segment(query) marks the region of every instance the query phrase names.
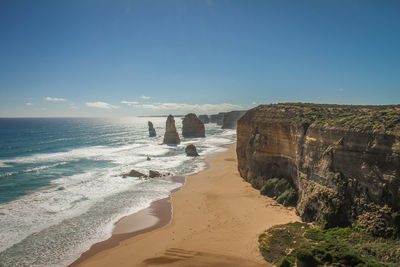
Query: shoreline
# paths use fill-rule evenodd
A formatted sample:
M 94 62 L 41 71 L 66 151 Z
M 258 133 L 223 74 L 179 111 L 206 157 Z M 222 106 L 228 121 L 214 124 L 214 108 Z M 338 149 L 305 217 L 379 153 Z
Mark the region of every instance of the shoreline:
M 172 218 L 172 208 L 171 197 L 173 193 L 179 191 L 184 186 L 186 178 L 185 176 L 173 176 L 169 178 L 174 182 L 181 183 L 181 186 L 171 191 L 168 197 L 151 202 L 149 207 L 123 217 L 114 223 L 114 228 L 111 237 L 103 241 L 92 244 L 90 248 L 84 252 L 75 260 L 71 263 L 66 266 L 68 267 L 74 267 L 100 252 L 119 246 L 122 241 L 126 240 L 145 233 L 150 232 L 156 229 L 161 228 L 169 223 Z
M 171 222 L 173 214 L 173 208 L 171 200 L 172 194 L 182 189 L 185 184 L 187 177 L 194 176 L 201 172 L 209 170 L 211 166 L 207 159 L 223 152 L 220 152 L 204 158 L 205 168 L 195 173 L 187 175 L 175 175 L 166 178 L 170 180 L 182 184 L 178 188 L 171 190 L 171 191 L 168 197 L 151 202 L 149 207 L 143 209 L 128 215 L 122 217 L 115 222 L 111 237 L 105 240 L 92 244 L 89 249 L 85 251 L 77 258 L 72 262 L 67 265 L 67 267 L 74 267 L 97 254 L 103 251 L 119 246 L 121 242 L 139 235 L 147 233 L 163 227 L 167 225 Z M 224 148 L 229 149 L 232 144 L 227 144 L 220 146 Z
M 132 236 L 125 235 L 123 239 L 119 240 L 117 245 L 108 249 L 103 247 L 92 254 L 83 255 L 70 266 L 119 266 L 164 265 L 185 266 L 190 265 L 194 266 L 236 264 L 247 266 L 270 266 L 264 260 L 258 250 L 258 235 L 268 228 L 274 225 L 295 221 L 300 221 L 293 208 L 286 208 L 278 204 L 273 200 L 260 195 L 259 191 L 243 180 L 238 174 L 235 148 L 237 144 L 230 144 L 229 150 L 206 158 L 209 168 L 198 173 L 187 177 L 184 185 L 170 195 L 170 197 L 163 200 L 170 204 L 169 214 L 170 218 L 167 223 L 157 227 L 146 228 L 141 230 Z M 129 216 L 133 216 L 139 212 Z

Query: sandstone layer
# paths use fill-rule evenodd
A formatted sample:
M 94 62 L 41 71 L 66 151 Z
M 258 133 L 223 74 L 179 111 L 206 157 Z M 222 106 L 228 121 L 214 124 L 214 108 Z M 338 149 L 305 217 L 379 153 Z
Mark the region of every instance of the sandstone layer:
M 180 144 L 180 139 L 178 133 L 176 129 L 174 117 L 171 115 L 169 115 L 166 122 L 166 131 L 165 131 L 163 143 L 166 144 Z
M 203 122 L 193 113 L 188 113 L 184 118 L 182 122 L 182 136 L 188 138 L 205 137 L 205 128 Z
M 399 233 L 400 221 L 400 106 L 353 106 L 302 104 L 274 104 L 260 106 L 250 110 L 238 121 L 237 132 L 237 145 L 238 167 L 241 176 L 255 187 L 260 188 L 270 179 L 275 177 L 291 179 L 298 193 L 297 211 L 304 221 L 315 221 L 326 227 L 357 225 L 376 235 L 387 236 Z

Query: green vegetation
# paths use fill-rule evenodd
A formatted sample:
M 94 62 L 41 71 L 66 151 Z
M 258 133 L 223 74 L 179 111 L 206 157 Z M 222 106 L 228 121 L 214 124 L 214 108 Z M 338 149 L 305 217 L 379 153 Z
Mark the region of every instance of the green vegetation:
M 351 228 L 337 228 L 323 229 L 319 227 L 312 227 L 305 223 L 296 222 L 283 225 L 276 226 L 269 229 L 259 237 L 259 248 L 264 258 L 268 261 L 279 266 L 289 267 L 294 265 L 296 261 L 304 264 L 301 266 L 400 266 L 400 242 L 395 239 L 376 238 L 365 232 Z
M 264 185 L 260 190 L 261 194 L 266 195 L 272 198 L 276 199 L 277 202 L 286 206 L 292 206 L 296 205 L 297 201 L 298 198 L 297 193 L 294 187 L 289 179 L 283 178 L 271 178 L 266 181 Z
M 400 105 L 372 106 L 340 105 L 301 103 L 280 103 L 282 104 L 266 105 L 263 107 L 267 109 L 273 106 L 278 106 L 285 110 L 281 115 L 300 125 L 317 125 L 332 126 L 356 130 L 369 131 L 400 131 Z

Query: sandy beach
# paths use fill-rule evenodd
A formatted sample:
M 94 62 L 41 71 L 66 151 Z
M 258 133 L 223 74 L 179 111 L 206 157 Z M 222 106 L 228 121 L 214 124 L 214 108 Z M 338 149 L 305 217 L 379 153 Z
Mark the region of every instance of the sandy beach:
M 149 232 L 143 233 L 122 241 L 119 246 L 104 250 L 99 250 L 96 254 L 86 257 L 75 266 L 154 266 L 158 265 L 169 266 L 269 266 L 264 260 L 258 250 L 258 236 L 266 229 L 274 225 L 286 223 L 293 221 L 300 221 L 293 208 L 286 208 L 278 204 L 273 200 L 261 195 L 258 191 L 240 177 L 237 168 L 235 145 L 231 145 L 229 150 L 208 159 L 211 168 L 193 176 L 189 176 L 181 190 L 173 193 L 171 197 L 172 205 L 172 216 L 170 223 Z

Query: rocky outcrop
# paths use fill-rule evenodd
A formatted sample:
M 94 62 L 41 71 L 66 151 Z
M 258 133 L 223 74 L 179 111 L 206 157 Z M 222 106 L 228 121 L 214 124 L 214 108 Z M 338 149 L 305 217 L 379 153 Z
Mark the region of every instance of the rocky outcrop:
M 199 155 L 196 148 L 193 144 L 188 145 L 185 149 L 185 151 L 188 157 L 189 156 L 194 157 L 199 156 Z
M 270 179 L 275 177 L 289 179 L 296 189 L 298 197 L 296 208 L 299 215 L 306 221 L 315 221 L 327 227 L 356 224 L 376 235 L 389 236 L 400 231 L 400 106 L 360 106 L 301 104 L 275 104 L 273 105 L 262 105 L 249 111 L 238 121 L 237 132 L 237 145 L 238 167 L 241 176 L 255 187 L 260 188 Z
M 236 129 L 237 125 L 237 121 L 244 115 L 246 111 L 232 111 L 230 112 L 224 113 L 222 121 L 222 129 Z
M 175 144 L 180 144 L 180 139 L 178 133 L 176 129 L 174 117 L 171 115 L 169 115 L 166 122 L 166 131 L 165 131 L 163 143 L 166 144 L 170 144 L 174 145 Z
M 221 112 L 217 114 L 210 115 L 210 122 L 212 123 L 216 123 L 218 125 L 222 125 L 223 123 L 223 118 L 225 113 Z
M 149 137 L 154 137 L 156 136 L 156 132 L 151 121 L 148 121 L 149 135 Z
M 152 178 L 161 177 L 162 175 L 157 171 L 153 170 L 149 170 L 149 177 Z
M 148 176 L 140 172 L 133 169 L 128 173 L 123 174 L 122 178 L 123 176 L 123 178 L 130 177 L 146 177 Z
M 188 113 L 184 118 L 182 122 L 182 136 L 186 138 L 206 137 L 205 136 L 205 129 L 204 125 L 200 119 L 193 113 Z
M 199 115 L 198 119 L 199 118 L 204 124 L 206 124 L 210 122 L 210 120 L 208 115 Z

